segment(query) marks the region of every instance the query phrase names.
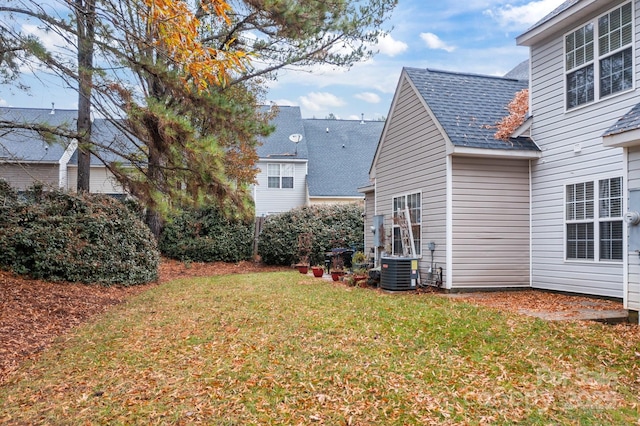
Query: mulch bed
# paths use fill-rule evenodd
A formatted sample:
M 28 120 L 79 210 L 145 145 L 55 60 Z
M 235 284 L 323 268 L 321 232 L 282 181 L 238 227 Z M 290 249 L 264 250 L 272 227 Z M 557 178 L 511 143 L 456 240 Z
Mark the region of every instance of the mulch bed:
M 290 268 L 272 267 L 253 262 L 241 262 L 237 264 L 220 262 L 208 263 L 184 263 L 163 258 L 160 266 L 159 282 L 129 287 L 90 285 L 74 283 L 54 283 L 38 280 L 26 279 L 6 271 L 0 271 L 0 384 L 24 361 L 35 356 L 40 352 L 51 345 L 56 338 L 76 326 L 137 294 L 176 278 L 220 275 L 227 274 L 290 270 Z

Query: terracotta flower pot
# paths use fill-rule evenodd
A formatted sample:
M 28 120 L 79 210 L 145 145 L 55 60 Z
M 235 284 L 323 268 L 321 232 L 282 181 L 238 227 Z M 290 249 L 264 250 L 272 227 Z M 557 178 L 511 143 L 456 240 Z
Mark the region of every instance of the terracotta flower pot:
M 312 267 L 312 270 L 314 277 L 322 277 L 324 272 L 323 268 L 319 267 Z
M 331 272 L 332 280 L 334 281 L 338 281 L 345 273 L 342 271 L 333 271 Z
M 298 270 L 301 274 L 307 274 L 309 269 L 308 265 L 298 265 L 296 266 Z

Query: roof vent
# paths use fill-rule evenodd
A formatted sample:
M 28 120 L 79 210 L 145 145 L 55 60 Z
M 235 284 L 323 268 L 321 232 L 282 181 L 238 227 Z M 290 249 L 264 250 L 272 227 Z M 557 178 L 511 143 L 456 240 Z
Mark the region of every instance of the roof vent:
M 360 124 L 365 124 L 364 117 L 364 113 L 362 113 L 361 116 L 361 120 Z
M 326 131 L 326 133 L 329 133 L 329 129 L 327 126 Z
M 53 101 L 51 104 L 52 106 L 52 110 L 51 108 L 50 114 L 53 115 L 55 114 L 55 104 Z

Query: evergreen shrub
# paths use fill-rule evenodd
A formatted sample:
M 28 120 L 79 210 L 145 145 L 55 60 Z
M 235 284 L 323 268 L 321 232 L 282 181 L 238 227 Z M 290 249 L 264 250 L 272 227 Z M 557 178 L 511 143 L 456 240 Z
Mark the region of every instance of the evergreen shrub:
M 25 193 L 19 195 L 6 185 L 0 183 L 0 268 L 11 270 L 18 274 L 51 281 L 63 281 L 89 283 L 129 285 L 141 284 L 157 280 L 158 275 L 159 255 L 153 235 L 142 221 L 119 201 L 106 195 L 78 195 L 56 191 L 44 192 L 41 187 L 33 187 Z
M 251 259 L 252 255 L 254 234 L 254 226 L 252 222 L 226 218 L 216 206 L 208 206 L 203 208 L 186 210 L 177 215 L 164 227 L 159 240 L 159 247 L 162 254 L 168 257 L 183 261 L 206 262 L 222 261 L 227 262 L 237 262 Z
M 363 208 L 354 203 L 338 205 L 320 205 L 304 207 L 268 217 L 263 226 L 258 243 L 258 252 L 263 262 L 272 265 L 290 265 L 298 262 L 298 235 L 309 232 L 313 235 L 310 259 L 311 264 L 322 264 L 324 260 L 324 253 L 334 248 L 351 248 L 362 251 L 364 243 L 364 233 Z

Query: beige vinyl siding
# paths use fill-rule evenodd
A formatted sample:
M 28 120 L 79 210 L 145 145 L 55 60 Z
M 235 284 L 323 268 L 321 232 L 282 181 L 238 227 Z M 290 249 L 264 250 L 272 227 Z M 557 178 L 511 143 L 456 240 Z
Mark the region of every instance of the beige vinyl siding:
M 624 166 L 621 148 L 605 148 L 602 144 L 602 134 L 639 101 L 635 91 L 623 93 L 565 112 L 565 86 L 563 34 L 557 35 L 531 48 L 532 74 L 531 100 L 533 121 L 531 135 L 542 151 L 542 157 L 532 163 L 532 286 L 537 288 L 623 298 L 623 262 L 587 261 L 565 261 L 565 222 L 564 218 L 565 186 L 569 184 L 590 181 L 623 175 Z M 636 77 L 640 67 L 636 48 L 635 69 Z M 638 19 L 636 15 L 636 40 L 638 40 Z M 637 16 L 639 10 L 637 3 L 634 10 Z M 614 4 L 608 3 L 604 9 L 608 9 Z
M 626 308 L 638 311 L 640 311 L 640 256 L 636 252 L 629 250 L 628 255 L 628 283 L 626 299 L 627 304 Z M 640 147 L 631 147 L 628 152 L 628 186 L 627 190 L 640 190 Z
M 59 164 L 28 164 L 6 163 L 0 163 L 0 179 L 6 180 L 10 185 L 18 190 L 24 190 L 30 187 L 36 182 L 41 183 L 46 187 L 57 189 L 59 188 Z
M 121 185 L 117 181 L 113 175 L 103 166 L 92 166 L 90 170 L 90 193 L 115 194 L 124 194 L 125 192 Z M 74 191 L 77 189 L 77 165 L 68 165 L 68 177 L 67 190 Z
M 529 286 L 529 165 L 527 160 L 516 160 L 462 157 L 453 157 L 453 210 L 452 214 L 453 232 L 453 288 L 494 287 L 516 287 Z
M 443 136 L 429 114 L 425 106 L 407 81 L 403 80 L 398 90 L 394 106 L 388 119 L 375 165 L 376 187 L 376 212 L 384 215 L 385 236 L 387 245 L 391 243 L 393 225 L 392 220 L 393 197 L 406 194 L 421 193 L 422 218 L 421 251 L 420 269 L 422 278 L 426 278 L 426 274 L 431 262 L 431 256 L 426 244 L 431 241 L 435 242 L 434 263 L 445 269 L 446 254 L 445 249 L 446 236 L 445 219 L 446 169 L 446 145 Z
M 294 208 L 308 205 L 307 186 L 306 180 L 307 174 L 307 162 L 288 162 L 275 159 L 271 161 L 267 160 L 260 160 L 257 165 L 260 170 L 257 176 L 257 184 L 254 189 L 254 196 L 256 216 L 268 215 L 288 211 Z M 294 171 L 293 188 L 268 188 L 268 183 L 267 164 L 275 164 L 273 163 L 288 164 L 294 164 Z

